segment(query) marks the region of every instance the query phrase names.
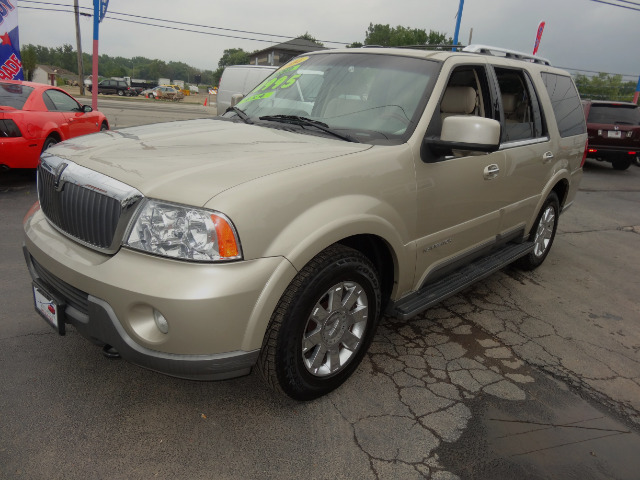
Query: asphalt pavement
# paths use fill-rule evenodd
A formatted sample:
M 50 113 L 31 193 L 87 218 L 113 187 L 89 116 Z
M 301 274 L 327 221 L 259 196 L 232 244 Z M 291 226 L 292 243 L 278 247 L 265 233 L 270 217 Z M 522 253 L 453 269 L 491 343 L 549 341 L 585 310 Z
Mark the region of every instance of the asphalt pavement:
M 281 398 L 263 386 L 256 374 L 225 382 L 193 382 L 166 377 L 118 360 L 110 360 L 72 330 L 64 337 L 59 336 L 34 312 L 30 280 L 22 255 L 22 218 L 36 198 L 34 174 L 27 172 L 0 173 L 0 221 L 3 226 L 0 248 L 0 479 L 291 479 L 305 477 L 316 479 L 638 479 L 640 470 L 640 313 L 637 300 L 640 271 L 640 167 L 618 173 L 605 164 L 589 161 L 575 204 L 562 216 L 556 241 L 546 262 L 533 273 L 507 268 L 408 322 L 384 317 L 371 348 L 355 375 L 337 391 L 313 402 L 300 403 Z M 101 109 L 118 128 L 162 117 L 170 120 L 174 106 L 153 106 L 141 111 L 107 101 Z M 203 107 L 185 105 L 174 110 L 180 118 L 210 115 Z

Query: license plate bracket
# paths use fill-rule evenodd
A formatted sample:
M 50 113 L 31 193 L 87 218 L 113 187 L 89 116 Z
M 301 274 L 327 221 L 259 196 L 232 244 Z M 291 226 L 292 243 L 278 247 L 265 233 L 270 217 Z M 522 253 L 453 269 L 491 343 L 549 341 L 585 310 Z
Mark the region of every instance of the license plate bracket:
M 51 327 L 61 335 L 65 335 L 65 326 L 64 303 L 40 284 L 33 282 L 33 291 L 34 305 L 36 310 Z

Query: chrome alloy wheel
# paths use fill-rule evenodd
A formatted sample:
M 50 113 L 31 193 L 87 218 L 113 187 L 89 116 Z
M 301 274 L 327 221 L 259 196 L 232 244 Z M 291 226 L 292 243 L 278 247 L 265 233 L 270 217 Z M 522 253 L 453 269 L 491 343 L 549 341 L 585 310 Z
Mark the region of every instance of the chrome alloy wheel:
M 335 285 L 324 293 L 314 307 L 305 327 L 302 342 L 302 355 L 304 364 L 309 373 L 315 376 L 324 377 L 335 374 L 344 368 L 351 360 L 362 344 L 362 340 L 368 325 L 368 299 L 363 287 L 354 281 L 346 281 Z
M 547 205 L 539 221 L 534 242 L 534 249 L 533 253 L 537 258 L 543 256 L 549 247 L 550 243 L 553 239 L 554 229 L 556 221 L 556 215 L 555 210 L 552 205 Z

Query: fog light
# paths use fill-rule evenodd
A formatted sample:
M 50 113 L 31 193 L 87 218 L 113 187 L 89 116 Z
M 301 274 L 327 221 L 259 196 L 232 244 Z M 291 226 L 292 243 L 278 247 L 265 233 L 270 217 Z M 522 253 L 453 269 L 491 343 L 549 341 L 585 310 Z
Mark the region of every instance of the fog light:
M 161 313 L 154 309 L 153 314 L 156 326 L 157 326 L 158 330 L 164 334 L 168 334 L 169 328 L 168 322 L 166 319 Z

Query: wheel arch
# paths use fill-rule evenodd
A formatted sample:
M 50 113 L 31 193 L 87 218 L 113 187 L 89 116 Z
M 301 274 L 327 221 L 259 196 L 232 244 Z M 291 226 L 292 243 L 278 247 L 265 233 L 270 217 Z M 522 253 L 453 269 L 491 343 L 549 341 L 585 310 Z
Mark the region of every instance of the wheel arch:
M 291 261 L 284 260 L 276 270 L 265 286 L 255 305 L 245 331 L 243 343 L 243 349 L 248 351 L 261 347 L 266 332 L 272 315 L 282 297 L 300 269 L 295 267 Z M 398 284 L 398 277 L 399 265 L 396 253 L 389 243 L 379 236 L 372 234 L 357 234 L 345 237 L 329 244 L 312 255 L 309 260 L 319 253 L 336 244 L 344 245 L 361 253 L 371 261 L 378 272 L 381 288 L 382 303 L 381 308 L 381 314 L 385 311 L 385 307 L 389 301 L 394 289 Z

